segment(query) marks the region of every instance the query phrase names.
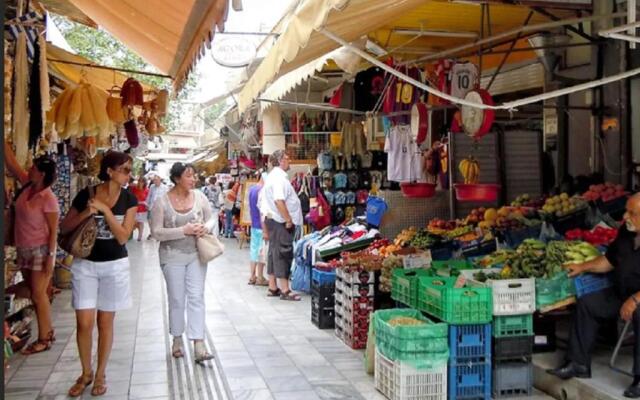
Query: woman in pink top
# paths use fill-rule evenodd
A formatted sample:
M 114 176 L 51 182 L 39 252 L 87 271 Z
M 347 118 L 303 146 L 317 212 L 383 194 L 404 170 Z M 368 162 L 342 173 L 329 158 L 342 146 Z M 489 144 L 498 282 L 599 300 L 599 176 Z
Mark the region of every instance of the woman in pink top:
M 35 159 L 31 168 L 27 173 L 18 163 L 10 145 L 5 141 L 5 161 L 8 169 L 19 181 L 22 186 L 22 190 L 15 201 L 15 221 L 14 232 L 17 255 L 17 264 L 30 288 L 32 301 L 35 307 L 38 324 L 38 339 L 23 350 L 23 354 L 32 354 L 42 352 L 50 349 L 55 337 L 51 319 L 50 302 L 47 292 L 48 285 L 51 279 L 55 261 L 57 237 L 57 228 L 59 217 L 59 205 L 56 197 L 50 188 L 56 178 L 56 164 L 49 158 L 45 156 Z

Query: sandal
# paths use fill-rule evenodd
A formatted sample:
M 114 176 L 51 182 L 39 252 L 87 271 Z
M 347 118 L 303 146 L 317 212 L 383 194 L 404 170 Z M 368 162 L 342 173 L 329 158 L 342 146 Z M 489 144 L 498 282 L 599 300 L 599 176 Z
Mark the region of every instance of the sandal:
M 93 371 L 89 376 L 82 375 L 77 379 L 75 384 L 69 389 L 68 394 L 71 397 L 78 397 L 82 395 L 87 386 L 89 386 L 93 381 Z
M 197 356 L 196 354 L 195 358 L 195 362 L 199 364 L 201 364 L 205 362 L 214 358 L 214 356 L 206 351 Z
M 292 292 L 290 289 L 289 291 L 285 293 L 281 293 L 280 298 L 281 300 L 290 301 L 300 301 L 301 299 L 300 295 L 297 294 Z
M 105 394 L 107 391 L 106 378 L 104 375 L 100 378 L 96 378 L 93 385 L 91 392 L 92 397 L 93 396 L 101 396 Z
M 269 281 L 263 277 L 261 277 L 257 279 L 256 285 L 259 286 L 265 286 L 265 287 L 269 285 Z
M 269 288 L 268 291 L 267 296 L 270 297 L 276 297 L 281 296 L 282 293 L 279 288 L 278 288 L 274 290 Z
M 248 285 L 256 285 L 257 279 L 256 277 L 251 277 L 248 282 Z
M 29 355 L 38 353 L 50 350 L 51 346 L 52 345 L 50 340 L 48 339 L 43 339 L 45 340 L 38 339 L 37 341 L 33 342 L 21 352 L 24 355 Z
M 172 347 L 172 356 L 175 358 L 180 358 L 184 357 L 184 353 L 182 352 L 182 348 L 181 344 L 177 343 L 179 344 L 174 343 Z

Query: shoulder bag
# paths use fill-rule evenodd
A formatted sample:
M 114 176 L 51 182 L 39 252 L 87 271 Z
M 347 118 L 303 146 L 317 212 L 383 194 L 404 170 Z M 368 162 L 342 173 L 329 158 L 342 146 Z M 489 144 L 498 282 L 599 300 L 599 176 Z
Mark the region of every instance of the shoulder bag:
M 59 235 L 58 244 L 63 250 L 75 257 L 80 258 L 85 258 L 89 256 L 95 243 L 97 232 L 97 224 L 94 217 L 90 215 L 90 217 L 81 222 L 74 230 L 68 233 Z M 95 187 L 89 187 L 89 199 L 92 199 L 95 195 Z
M 207 264 L 219 256 L 224 252 L 224 245 L 220 241 L 216 235 L 212 234 L 206 234 L 196 239 L 196 247 L 200 262 L 206 265 Z M 213 216 L 213 218 L 217 218 L 217 216 Z

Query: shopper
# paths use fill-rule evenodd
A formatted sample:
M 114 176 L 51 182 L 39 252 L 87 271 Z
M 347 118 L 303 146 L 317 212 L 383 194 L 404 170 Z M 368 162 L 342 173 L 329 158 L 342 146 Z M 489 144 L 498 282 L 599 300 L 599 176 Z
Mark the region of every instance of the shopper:
M 205 310 L 204 293 L 207 265 L 200 262 L 197 252 L 196 238 L 212 231 L 214 220 L 208 200 L 200 190 L 194 190 L 196 180 L 194 169 L 190 164 L 176 163 L 171 167 L 170 178 L 175 185 L 169 192 L 157 200 L 152 211 L 151 228 L 153 237 L 160 241 L 159 251 L 160 265 L 166 281 L 168 296 L 170 333 L 173 337 L 172 354 L 175 358 L 183 357 L 182 336 L 185 329 L 185 301 L 187 317 L 187 337 L 194 342 L 195 361 L 200 363 L 214 357 L 207 352 L 204 344 L 205 326 Z
M 56 164 L 46 156 L 37 158 L 27 173 L 18 163 L 10 145 L 5 141 L 5 161 L 8 169 L 19 181 L 22 186 L 22 190 L 18 195 L 15 201 L 14 235 L 17 254 L 17 264 L 30 290 L 31 299 L 34 305 L 38 324 L 38 339 L 25 348 L 22 353 L 27 355 L 49 350 L 55 338 L 51 317 L 50 300 L 47 292 L 54 268 L 56 252 L 57 230 L 59 215 L 59 205 L 56 197 L 50 188 L 56 178 Z
M 204 186 L 202 190 L 208 200 L 211 207 L 214 220 L 213 232 L 217 235 L 219 234 L 219 217 L 221 205 L 221 190 L 217 184 L 217 180 L 215 176 L 211 176 L 208 180 L 208 184 Z
M 229 238 L 234 238 L 233 210 L 237 196 L 233 189 L 233 182 L 228 184 L 227 189 L 223 191 L 224 202 L 223 206 L 225 219 L 224 233 L 224 237 Z
M 588 262 L 568 266 L 570 278 L 585 273 L 605 273 L 612 272 L 614 287 L 585 295 L 578 299 L 574 323 L 571 331 L 566 364 L 548 372 L 563 379 L 591 377 L 590 360 L 590 353 L 595 342 L 600 324 L 614 322 L 620 317 L 626 321 L 632 321 L 635 339 L 634 348 L 633 381 L 623 394 L 630 398 L 640 398 L 640 238 L 640 194 L 635 194 L 627 201 L 624 219 L 625 224 L 620 228 L 617 238 L 610 246 L 605 255 Z
M 146 201 L 146 204 L 148 212 L 148 220 L 152 219 L 151 218 L 151 211 L 154 205 L 156 200 L 164 195 L 168 191 L 168 187 L 164 183 L 162 177 L 159 175 L 154 175 L 152 179 L 153 183 L 150 187 L 149 190 Z M 147 238 L 147 239 L 151 239 L 151 232 Z
M 259 183 L 254 185 L 249 189 L 249 205 L 251 221 L 250 240 L 250 277 L 248 285 L 268 286 L 268 282 L 264 277 L 263 273 L 264 269 L 264 263 L 261 256 L 264 242 L 263 237 L 263 226 L 264 222 L 261 216 L 260 210 L 258 206 L 259 202 L 259 197 L 266 177 L 266 173 L 261 173 Z
M 91 393 L 94 396 L 104 395 L 107 391 L 105 373 L 112 346 L 115 312 L 131 307 L 130 276 L 130 264 L 126 244 L 132 233 L 134 227 L 138 203 L 136 197 L 123 187 L 128 182 L 133 164 L 130 156 L 122 152 L 112 151 L 106 154 L 102 160 L 98 177 L 102 182 L 91 190 L 87 188 L 80 191 L 73 200 L 71 209 L 62 222 L 60 228 L 62 233 L 67 233 L 72 231 L 88 218 L 95 218 L 97 225 L 97 236 L 92 251 L 86 259 L 75 258 L 72 267 L 72 305 L 76 311 L 77 329 L 77 342 L 82 369 L 82 374 L 68 392 L 71 397 L 81 396 L 85 388 L 93 382 Z M 92 369 L 92 351 L 93 329 L 97 321 L 98 333 L 97 366 L 94 376 Z
M 269 158 L 270 163 L 273 167 L 266 180 L 262 192 L 261 211 L 265 218 L 265 224 L 263 233 L 265 240 L 269 241 L 267 264 L 269 279 L 269 285 L 268 296 L 280 296 L 281 300 L 300 301 L 300 296 L 292 292 L 289 287 L 290 270 L 293 257 L 293 244 L 295 227 L 303 225 L 303 220 L 300 201 L 290 182 L 286 171 L 289 169 L 289 156 L 282 150 L 276 150 Z
M 138 202 L 138 207 L 136 217 L 136 222 L 134 232 L 137 228 L 138 232 L 138 241 L 142 241 L 144 230 L 144 226 L 147 221 L 147 207 L 146 200 L 148 196 L 149 192 L 147 185 L 146 179 L 142 176 L 140 176 L 135 184 L 131 186 L 131 190 Z

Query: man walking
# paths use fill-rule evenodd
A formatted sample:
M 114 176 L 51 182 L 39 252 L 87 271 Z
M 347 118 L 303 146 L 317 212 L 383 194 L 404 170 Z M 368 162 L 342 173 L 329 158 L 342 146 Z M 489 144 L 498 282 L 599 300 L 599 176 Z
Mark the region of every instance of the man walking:
M 149 189 L 146 200 L 148 219 L 150 222 L 151 218 L 151 210 L 156 200 L 160 198 L 168 191 L 168 187 L 164 184 L 162 178 L 158 175 L 154 175 L 152 179 L 153 179 L 153 183 Z M 151 234 L 148 234 L 147 240 L 151 239 Z
M 215 176 L 211 176 L 208 180 L 208 184 L 201 189 L 207 198 L 211 206 L 214 219 L 214 224 L 212 232 L 216 235 L 219 235 L 219 216 L 221 205 L 221 190 L 217 184 L 217 180 Z
M 269 285 L 268 296 L 280 296 L 280 300 L 299 301 L 301 297 L 291 291 L 289 285 L 290 270 L 293 257 L 293 246 L 295 227 L 303 225 L 303 218 L 299 199 L 289 180 L 287 173 L 290 161 L 284 150 L 277 150 L 270 156 L 269 161 L 273 168 L 266 179 L 262 192 L 261 212 L 266 221 L 263 233 L 264 238 L 269 241 L 269 248 L 267 262 L 267 270 L 269 277 Z

